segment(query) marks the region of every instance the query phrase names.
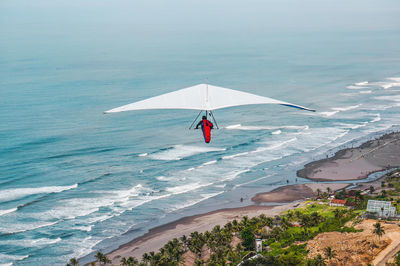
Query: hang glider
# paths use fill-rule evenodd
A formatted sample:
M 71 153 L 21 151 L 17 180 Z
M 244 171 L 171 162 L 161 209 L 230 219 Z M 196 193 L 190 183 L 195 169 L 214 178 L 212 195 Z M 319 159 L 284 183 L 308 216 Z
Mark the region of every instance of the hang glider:
M 305 107 L 274 99 L 249 93 L 206 84 L 201 84 L 190 87 L 146 99 L 109 110 L 104 112 L 107 114 L 128 111 L 154 109 L 184 109 L 201 110 L 189 129 L 191 129 L 197 119 L 200 115 L 202 111 L 205 111 L 205 116 L 203 116 L 203 123 L 207 124 L 204 118 L 209 122 L 207 118 L 208 113 L 212 117 L 217 128 L 218 126 L 213 115 L 212 111 L 223 108 L 245 105 L 262 104 L 277 104 L 309 111 L 315 112 L 315 110 Z M 207 130 L 202 126 L 204 136 L 206 143 L 209 143 L 211 137 L 206 134 Z
M 206 84 L 200 84 L 195 86 L 189 87 L 136 102 L 112 109 L 104 112 L 107 114 L 127 111 L 153 109 L 186 109 L 210 111 L 229 107 L 245 105 L 260 104 L 277 104 L 314 112 L 316 111 L 305 107 L 274 99 L 244 92 Z

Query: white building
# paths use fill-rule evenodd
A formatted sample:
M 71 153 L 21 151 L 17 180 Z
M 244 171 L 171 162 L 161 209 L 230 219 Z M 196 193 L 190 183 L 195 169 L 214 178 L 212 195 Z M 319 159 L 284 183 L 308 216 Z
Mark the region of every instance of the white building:
M 392 207 L 391 203 L 392 202 L 388 201 L 368 200 L 367 208 L 367 212 L 375 213 L 379 216 L 388 218 L 389 217 L 395 217 L 396 215 L 396 207 Z
M 255 240 L 256 252 L 262 252 L 262 241 L 261 239 L 257 239 Z

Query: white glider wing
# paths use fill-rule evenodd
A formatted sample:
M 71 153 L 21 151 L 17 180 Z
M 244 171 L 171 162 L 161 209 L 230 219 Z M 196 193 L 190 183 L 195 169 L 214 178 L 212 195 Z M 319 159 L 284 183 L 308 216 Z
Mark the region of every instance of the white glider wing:
M 198 85 L 182 89 L 143 100 L 105 111 L 105 113 L 112 113 L 135 110 L 158 109 L 178 109 L 213 110 L 235 106 L 255 104 L 278 104 L 282 105 L 310 111 L 316 111 L 305 107 L 274 99 L 244 92 L 225 88 L 206 84 L 200 84 Z

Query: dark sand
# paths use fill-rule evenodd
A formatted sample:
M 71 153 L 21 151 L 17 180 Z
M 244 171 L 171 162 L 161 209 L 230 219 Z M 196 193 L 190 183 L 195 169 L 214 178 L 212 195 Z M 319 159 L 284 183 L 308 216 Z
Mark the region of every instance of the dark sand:
M 244 216 L 253 217 L 262 214 L 269 216 L 277 215 L 286 210 L 291 209 L 298 205 L 297 201 L 312 197 L 316 195 L 316 190 L 319 189 L 323 192 L 329 187 L 333 191 L 341 189 L 349 185 L 345 183 L 332 183 L 328 184 L 318 183 L 300 184 L 287 186 L 278 188 L 270 192 L 258 194 L 251 199 L 257 204 L 266 203 L 285 203 L 287 204 L 276 206 L 261 206 L 255 205 L 239 208 L 224 209 L 211 212 L 183 218 L 177 221 L 152 229 L 147 233 L 141 237 L 137 238 L 108 254 L 108 256 L 114 264 L 119 264 L 121 258 L 126 257 L 133 256 L 141 259 L 143 253 L 152 251 L 156 252 L 170 240 L 181 237 L 183 235 L 190 235 L 193 231 L 204 232 L 211 229 L 216 225 L 223 225 L 229 221 L 236 219 L 240 220 Z M 332 180 L 336 181 L 341 180 L 352 180 L 361 179 L 367 177 L 370 173 L 400 166 L 400 133 L 391 133 L 383 136 L 376 140 L 369 141 L 356 148 L 346 149 L 337 152 L 334 157 L 309 163 L 302 169 L 297 172 L 298 176 L 314 180 L 320 180 L 325 181 Z
M 307 178 L 312 180 L 325 181 L 358 180 L 357 179 L 365 179 L 369 174 L 380 171 L 400 166 L 400 134 L 399 132 L 384 135 L 378 139 L 369 141 L 356 148 L 350 148 L 338 151 L 333 157 L 312 162 L 308 164 L 296 173 L 300 177 Z
M 284 203 L 296 201 L 298 200 L 302 200 L 313 197 L 317 195 L 317 189 L 320 189 L 321 192 L 326 192 L 328 187 L 333 191 L 339 190 L 348 186 L 350 184 L 342 183 L 332 183 L 328 184 L 318 183 L 311 184 L 304 184 L 290 185 L 282 187 L 277 188 L 271 191 L 272 192 L 260 193 L 252 198 L 252 201 L 256 203 L 266 203 L 264 202 L 273 203 Z
M 152 251 L 156 252 L 170 240 L 181 237 L 183 235 L 189 236 L 193 231 L 203 232 L 212 230 L 215 225 L 223 225 L 234 219 L 240 220 L 243 216 L 248 216 L 249 218 L 263 214 L 267 216 L 274 216 L 293 207 L 296 203 L 289 204 L 278 206 L 255 206 L 255 205 L 238 208 L 223 209 L 207 213 L 183 218 L 171 223 L 151 229 L 150 231 L 141 237 L 135 239 L 128 243 L 121 246 L 118 249 L 106 255 L 111 259 L 114 264 L 119 264 L 122 257 L 126 257 L 133 256 L 141 260 L 143 253 Z

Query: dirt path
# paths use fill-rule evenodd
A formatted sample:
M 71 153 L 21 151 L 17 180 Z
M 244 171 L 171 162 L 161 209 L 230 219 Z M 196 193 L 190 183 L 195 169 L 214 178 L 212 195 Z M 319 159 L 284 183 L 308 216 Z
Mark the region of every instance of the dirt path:
M 392 243 L 385 249 L 381 252 L 378 255 L 373 261 L 373 265 L 380 266 L 385 266 L 389 259 L 391 259 L 396 253 L 400 251 L 400 231 L 395 231 L 397 232 L 391 232 L 387 234 L 388 237 L 392 239 Z

